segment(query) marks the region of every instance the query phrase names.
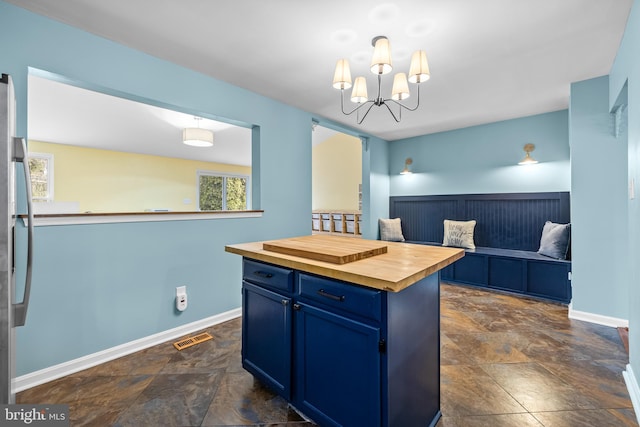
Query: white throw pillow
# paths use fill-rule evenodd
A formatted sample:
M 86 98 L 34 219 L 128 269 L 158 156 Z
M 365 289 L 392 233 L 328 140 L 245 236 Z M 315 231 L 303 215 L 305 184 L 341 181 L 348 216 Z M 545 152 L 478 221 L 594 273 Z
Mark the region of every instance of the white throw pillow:
M 475 249 L 474 238 L 474 229 L 476 224 L 476 220 L 464 221 L 444 220 L 444 229 L 443 246 L 449 246 L 472 249 Z
M 386 241 L 393 241 L 400 242 L 405 241 L 404 237 L 402 233 L 401 222 L 401 218 L 396 218 L 394 219 L 379 219 L 380 239 Z

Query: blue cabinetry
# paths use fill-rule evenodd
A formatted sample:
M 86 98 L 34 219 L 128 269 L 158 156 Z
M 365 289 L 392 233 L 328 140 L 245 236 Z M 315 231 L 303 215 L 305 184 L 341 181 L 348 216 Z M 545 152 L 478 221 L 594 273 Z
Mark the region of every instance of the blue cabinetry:
M 245 281 L 243 285 L 243 314 L 242 361 L 244 368 L 261 380 L 285 399 L 289 399 L 291 395 L 291 357 L 292 329 L 291 298 L 251 284 Z
M 492 288 L 566 303 L 571 301 L 571 261 L 557 260 L 542 256 L 534 252 L 487 248 L 478 248 L 474 250 L 467 250 L 464 257 L 442 271 L 442 279 L 449 282 Z
M 355 321 L 343 316 L 299 302 L 296 307 L 295 321 L 296 369 L 295 382 L 297 394 L 296 405 L 299 410 L 319 424 L 329 426 L 379 426 L 381 414 L 380 373 L 381 358 L 379 352 L 380 328 Z
M 244 258 L 243 272 L 243 336 L 242 363 L 246 369 L 320 426 L 368 427 L 383 426 L 423 427 L 436 425 L 440 416 L 440 397 L 439 286 L 437 272 L 398 292 L 386 292 Z

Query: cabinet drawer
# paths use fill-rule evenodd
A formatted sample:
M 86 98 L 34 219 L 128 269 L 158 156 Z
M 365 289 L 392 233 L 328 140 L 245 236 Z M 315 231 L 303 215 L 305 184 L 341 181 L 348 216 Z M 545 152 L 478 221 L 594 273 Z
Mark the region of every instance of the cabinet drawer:
M 301 297 L 321 303 L 329 307 L 359 315 L 374 320 L 380 320 L 381 316 L 382 304 L 381 291 L 359 287 L 359 286 L 346 283 L 304 274 L 299 274 L 299 292 Z
M 243 279 L 249 282 L 266 286 L 271 288 L 288 292 L 293 292 L 293 272 L 292 270 L 260 262 L 247 259 L 244 259 L 243 264 Z

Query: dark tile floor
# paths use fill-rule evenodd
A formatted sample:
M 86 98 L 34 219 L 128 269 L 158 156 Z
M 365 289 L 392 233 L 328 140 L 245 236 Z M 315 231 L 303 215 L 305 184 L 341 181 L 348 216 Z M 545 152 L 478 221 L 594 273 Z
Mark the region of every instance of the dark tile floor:
M 437 427 L 574 427 L 638 426 L 622 375 L 628 357 L 616 329 L 567 319 L 567 307 L 468 288 L 443 284 L 441 308 L 441 407 L 443 416 Z M 242 369 L 240 362 L 240 318 L 208 329 L 214 339 L 179 352 L 168 342 L 22 392 L 17 397 L 19 403 L 65 403 L 70 405 L 72 426 L 272 426 L 293 427 L 310 426 L 280 398 L 273 395 Z

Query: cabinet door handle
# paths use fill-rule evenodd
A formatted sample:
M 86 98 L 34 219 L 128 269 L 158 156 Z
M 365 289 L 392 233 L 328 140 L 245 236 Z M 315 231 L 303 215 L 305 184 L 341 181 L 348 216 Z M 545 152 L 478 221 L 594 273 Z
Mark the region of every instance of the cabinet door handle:
M 281 302 L 283 306 L 288 306 L 289 302 L 287 299 L 282 299 Z
M 293 303 L 293 309 L 297 311 L 301 310 L 301 306 L 299 304 L 295 303 L 294 305 Z
M 268 279 L 273 277 L 273 274 L 271 273 L 260 271 L 255 271 L 253 274 L 260 277 L 266 278 Z
M 326 292 L 322 289 L 319 289 L 317 293 L 321 296 L 337 301 L 342 302 L 345 300 L 345 296 L 343 295 L 339 296 L 331 294 Z

